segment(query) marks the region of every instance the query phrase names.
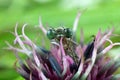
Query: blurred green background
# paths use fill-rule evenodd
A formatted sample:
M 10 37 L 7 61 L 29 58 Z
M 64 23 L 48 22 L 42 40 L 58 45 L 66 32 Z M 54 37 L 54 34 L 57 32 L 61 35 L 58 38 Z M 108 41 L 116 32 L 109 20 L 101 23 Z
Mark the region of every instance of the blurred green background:
M 40 43 L 41 39 L 40 40 L 41 36 L 40 34 L 41 32 L 42 31 L 37 28 L 34 26 L 38 25 L 38 19 L 41 15 L 43 24 L 45 27 L 49 25 L 49 26 L 56 27 L 63 25 L 67 27 L 71 27 L 72 28 L 74 21 L 78 11 L 84 11 L 81 17 L 80 16 L 79 26 L 77 30 L 77 38 L 79 41 L 80 29 L 82 27 L 85 33 L 85 37 L 88 41 L 89 36 L 96 34 L 99 28 L 100 28 L 103 30 L 105 30 L 109 28 L 114 26 L 115 28 L 115 32 L 119 34 L 120 28 L 120 0 L 0 0 L 0 80 L 23 80 L 17 73 L 14 68 L 14 66 L 13 66 L 16 59 L 15 56 L 12 51 L 8 51 L 3 49 L 4 47 L 8 47 L 7 46 L 5 43 L 6 40 L 12 44 L 15 37 L 7 31 L 14 31 L 14 28 L 17 22 L 19 26 L 19 31 L 21 31 L 21 28 L 23 24 L 27 23 L 29 27 L 26 28 L 26 33 L 33 41 L 37 36 L 39 39 L 38 43 Z M 117 39 L 114 40 L 120 41 L 118 37 Z M 37 35 L 38 33 L 39 35 L 39 36 Z M 119 49 L 118 52 L 120 51 Z

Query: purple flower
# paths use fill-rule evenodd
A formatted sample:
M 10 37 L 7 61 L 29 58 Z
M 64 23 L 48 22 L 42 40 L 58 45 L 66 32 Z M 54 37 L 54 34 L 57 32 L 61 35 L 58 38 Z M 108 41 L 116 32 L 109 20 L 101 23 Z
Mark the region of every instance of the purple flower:
M 40 24 L 39 26 L 40 28 L 44 33 L 49 38 L 51 42 L 51 46 L 50 50 L 46 50 L 46 49 L 34 43 L 28 38 L 24 32 L 24 30 L 27 25 L 25 24 L 22 29 L 22 34 L 20 35 L 18 35 L 17 30 L 17 24 L 15 28 L 15 34 L 14 32 L 15 37 L 14 44 L 19 44 L 19 48 L 14 47 L 8 43 L 6 44 L 10 47 L 8 49 L 12 50 L 15 52 L 19 65 L 20 66 L 16 66 L 16 69 L 25 80 L 79 80 L 120 80 L 120 74 L 116 74 L 115 76 L 114 72 L 120 67 L 120 55 L 119 55 L 112 59 L 107 56 L 106 55 L 107 52 L 113 48 L 111 47 L 118 46 L 116 45 L 120 46 L 120 44 L 119 42 L 113 43 L 110 39 L 110 38 L 113 34 L 113 29 L 111 29 L 103 33 L 99 30 L 97 34 L 98 35 L 95 35 L 93 40 L 88 44 L 86 45 L 84 44 L 83 31 L 81 31 L 81 39 L 80 43 L 77 43 L 75 39 L 76 38 L 75 34 L 77 29 L 79 18 L 81 14 L 79 13 L 78 13 L 73 26 L 73 30 L 71 30 L 68 28 L 57 28 L 55 29 L 51 28 L 51 29 L 47 31 L 43 26 L 40 18 Z M 18 53 L 22 53 L 26 55 L 27 55 L 27 59 L 21 59 L 21 58 L 18 54 Z M 105 44 L 107 42 L 111 43 L 106 47 Z

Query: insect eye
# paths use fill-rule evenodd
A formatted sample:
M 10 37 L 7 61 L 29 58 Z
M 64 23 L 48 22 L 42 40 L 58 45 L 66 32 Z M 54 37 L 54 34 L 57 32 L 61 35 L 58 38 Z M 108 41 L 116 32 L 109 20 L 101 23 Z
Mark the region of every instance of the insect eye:
M 47 33 L 47 37 L 50 39 L 54 39 L 56 37 L 56 33 L 54 29 L 52 28 L 48 30 Z
M 65 30 L 64 28 L 65 35 L 67 38 L 71 38 L 73 34 L 71 29 L 70 28 L 66 28 Z

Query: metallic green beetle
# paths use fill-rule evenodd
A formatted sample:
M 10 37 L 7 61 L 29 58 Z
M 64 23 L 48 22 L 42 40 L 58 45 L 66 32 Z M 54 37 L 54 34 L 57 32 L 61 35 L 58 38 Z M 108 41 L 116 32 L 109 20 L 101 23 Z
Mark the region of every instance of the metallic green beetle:
M 47 32 L 47 36 L 50 40 L 54 40 L 55 42 L 60 43 L 61 36 L 62 38 L 63 36 L 63 40 L 62 43 L 63 41 L 63 46 L 65 51 L 67 55 L 71 56 L 74 60 L 77 65 L 78 63 L 78 59 L 77 61 L 78 58 L 76 54 L 73 49 L 76 49 L 74 48 L 75 46 L 74 47 L 72 40 L 73 42 L 72 36 L 73 38 L 73 31 L 69 28 L 59 27 L 57 28 L 50 28 Z

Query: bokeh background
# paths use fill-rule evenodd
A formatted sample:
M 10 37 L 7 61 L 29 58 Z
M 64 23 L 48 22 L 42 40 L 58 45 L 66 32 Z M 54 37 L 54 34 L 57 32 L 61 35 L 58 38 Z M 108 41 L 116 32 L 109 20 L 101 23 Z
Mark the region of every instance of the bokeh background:
M 11 44 L 13 44 L 13 41 L 15 37 L 11 34 L 10 35 L 9 31 L 14 31 L 14 26 L 15 28 L 16 23 L 18 23 L 19 29 L 18 29 L 20 34 L 21 28 L 26 22 L 28 25 L 28 27 L 26 29 L 26 33 L 32 40 L 37 39 L 37 42 L 35 43 L 41 44 L 41 39 L 42 35 L 41 30 L 37 27 L 38 23 L 38 20 L 40 16 L 42 17 L 42 21 L 44 26 L 47 27 L 54 27 L 63 26 L 72 28 L 74 21 L 78 11 L 81 11 L 82 13 L 82 17 L 81 15 L 77 31 L 77 40 L 79 41 L 80 32 L 80 28 L 83 28 L 85 35 L 85 41 L 88 42 L 90 41 L 89 36 L 94 35 L 97 33 L 98 29 L 105 30 L 114 26 L 115 30 L 115 34 L 116 33 L 120 34 L 120 0 L 0 0 L 0 80 L 23 80 L 15 70 L 14 67 L 14 63 L 16 59 L 15 56 L 12 51 L 9 51 L 2 48 L 8 47 L 7 46 L 5 43 L 5 41 L 7 41 Z M 118 54 L 120 53 L 120 48 L 116 48 L 111 52 Z M 112 39 L 115 41 L 120 41 L 120 37 Z M 120 70 L 118 70 L 118 74 L 119 72 Z

